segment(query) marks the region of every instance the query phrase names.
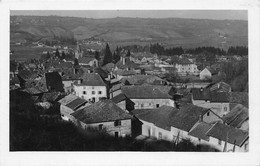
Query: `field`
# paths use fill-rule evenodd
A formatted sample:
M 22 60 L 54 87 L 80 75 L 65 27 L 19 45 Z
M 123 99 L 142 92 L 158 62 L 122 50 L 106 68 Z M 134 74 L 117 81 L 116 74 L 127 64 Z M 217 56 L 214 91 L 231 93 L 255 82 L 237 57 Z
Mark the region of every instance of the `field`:
M 52 51 L 55 49 L 49 48 L 37 47 L 27 46 L 11 45 L 10 46 L 10 50 L 14 51 L 14 53 L 10 55 L 10 59 L 15 59 L 26 58 L 28 60 L 36 58 L 35 59 L 41 58 L 39 57 L 41 56 L 43 51 Z

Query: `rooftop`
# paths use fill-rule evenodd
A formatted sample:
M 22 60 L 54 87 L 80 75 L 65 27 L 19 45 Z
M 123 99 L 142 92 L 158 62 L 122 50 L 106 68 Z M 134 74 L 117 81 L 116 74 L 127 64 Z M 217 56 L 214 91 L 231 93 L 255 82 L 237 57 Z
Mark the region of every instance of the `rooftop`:
M 249 116 L 248 108 L 247 108 L 244 106 L 240 104 L 237 104 L 230 112 L 223 117 L 224 122 L 229 125 L 235 127 L 240 128 L 243 122 L 247 120 L 248 120 Z
M 131 85 L 129 86 L 124 86 L 120 89 L 122 89 L 122 93 L 124 93 L 128 98 L 133 99 L 171 99 L 172 97 L 167 93 L 163 92 L 157 88 L 153 86 L 149 85 L 143 85 L 135 86 Z
M 168 106 L 163 106 L 155 109 L 151 109 L 143 110 L 140 114 L 138 110 L 134 110 L 133 113 L 136 117 L 142 120 L 155 124 L 155 125 L 164 129 L 169 130 L 171 126 L 188 132 L 200 119 L 201 116 L 208 112 L 208 109 L 192 105 L 193 104 L 183 105 L 180 109 Z
M 208 141 L 208 136 L 206 134 L 213 125 L 203 122 L 200 122 L 196 127 L 189 132 L 189 135 L 194 136 L 194 137 Z
M 106 85 L 103 81 L 99 74 L 95 73 L 84 73 L 84 75 L 82 77 L 83 80 L 82 80 L 81 84 L 76 84 L 74 85 L 83 86 L 106 86 Z
M 132 117 L 131 115 L 127 113 L 114 103 L 110 100 L 106 100 L 104 101 L 100 101 L 86 107 L 75 112 L 71 114 L 73 116 L 78 120 L 86 124 L 96 123 L 113 121 L 131 119 Z
M 228 125 L 225 125 L 220 123 L 216 123 L 207 133 L 207 135 L 221 140 L 224 141 L 226 141 L 231 144 L 234 144 L 241 147 L 246 140 L 248 139 L 249 135 L 250 134 L 246 131 L 241 130 Z

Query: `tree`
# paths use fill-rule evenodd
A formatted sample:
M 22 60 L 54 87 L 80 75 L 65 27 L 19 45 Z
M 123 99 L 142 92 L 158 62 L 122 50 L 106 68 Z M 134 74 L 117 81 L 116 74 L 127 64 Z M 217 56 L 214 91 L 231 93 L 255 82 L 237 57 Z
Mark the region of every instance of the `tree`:
M 113 62 L 116 63 L 120 60 L 120 52 L 118 46 L 116 50 L 113 54 Z
M 66 57 L 65 53 L 66 52 L 62 51 L 61 59 L 65 59 Z
M 79 63 L 77 58 L 75 58 L 74 61 L 74 67 L 80 66 L 79 65 Z
M 95 51 L 95 57 L 99 62 L 100 58 L 100 53 L 97 51 Z
M 128 49 L 126 56 L 126 57 L 130 57 L 131 54 L 129 50 Z
M 110 50 L 109 45 L 107 44 L 105 49 L 105 53 L 103 61 L 103 65 L 101 66 L 103 66 L 114 61 L 113 60 L 112 54 Z
M 55 56 L 59 58 L 60 58 L 60 54 L 58 49 L 56 49 Z

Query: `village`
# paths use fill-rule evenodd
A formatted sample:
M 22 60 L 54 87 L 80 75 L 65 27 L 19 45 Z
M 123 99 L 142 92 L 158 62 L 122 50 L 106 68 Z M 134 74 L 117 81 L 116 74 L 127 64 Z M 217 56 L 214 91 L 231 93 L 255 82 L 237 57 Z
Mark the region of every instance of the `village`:
M 248 92 L 237 90 L 226 82 L 228 75 L 223 68 L 221 62 L 238 62 L 247 61 L 247 56 L 233 55 L 235 56 L 215 55 L 214 62 L 203 59 L 200 63 L 197 57 L 190 53 L 171 56 L 163 56 L 149 52 L 135 52 L 121 48 L 117 48 L 112 55 L 108 44 L 106 44 L 105 52 L 102 58 L 97 50 L 81 49 L 82 45 L 78 43 L 76 47 L 70 49 L 72 53 L 64 52 L 64 48 L 69 51 L 69 47 L 57 47 L 54 52 L 45 51 L 41 53 L 44 58 L 21 62 L 13 60 L 10 63 L 10 111 L 15 114 L 24 114 L 31 116 L 35 110 L 43 117 L 55 118 L 71 123 L 83 132 L 91 128 L 117 138 L 131 137 L 137 140 L 164 140 L 172 142 L 179 142 L 183 140 L 188 140 L 196 146 L 201 145 L 209 146 L 216 151 L 229 152 L 247 152 L 249 145 L 249 132 Z M 34 110 L 27 111 L 31 106 Z M 205 51 L 201 54 L 208 56 Z

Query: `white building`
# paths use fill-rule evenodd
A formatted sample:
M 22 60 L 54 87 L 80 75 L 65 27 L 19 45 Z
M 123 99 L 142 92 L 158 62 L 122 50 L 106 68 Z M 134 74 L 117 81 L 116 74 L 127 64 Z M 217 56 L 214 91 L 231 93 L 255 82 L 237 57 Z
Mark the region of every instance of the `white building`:
M 84 99 L 89 101 L 96 102 L 100 100 L 102 98 L 107 98 L 107 89 L 106 85 L 103 81 L 99 74 L 95 73 L 85 73 L 82 80 L 78 83 L 76 82 L 74 85 L 74 91 L 75 95 L 80 97 Z
M 203 69 L 200 73 L 200 80 L 207 80 L 211 79 L 212 75 L 212 74 L 208 68 Z

